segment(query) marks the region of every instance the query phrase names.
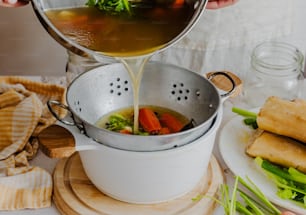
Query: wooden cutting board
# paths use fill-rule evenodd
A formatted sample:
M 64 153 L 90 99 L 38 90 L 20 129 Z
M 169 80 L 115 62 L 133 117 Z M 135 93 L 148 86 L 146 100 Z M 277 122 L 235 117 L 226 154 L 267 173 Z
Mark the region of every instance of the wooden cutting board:
M 207 172 L 195 188 L 187 194 L 174 200 L 157 204 L 149 204 L 145 205 L 137 204 L 132 204 L 116 200 L 104 194 L 93 185 L 84 172 L 78 152 L 75 152 L 72 156 L 60 160 L 55 169 L 53 174 L 54 182 L 54 193 L 53 198 L 56 206 L 63 215 L 141 215 L 191 215 L 195 214 L 200 215 L 208 215 L 212 214 L 217 204 L 211 197 L 217 195 L 219 186 L 224 182 L 223 172 L 214 156 L 212 156 Z M 203 198 L 196 200 L 192 199 L 200 196 Z

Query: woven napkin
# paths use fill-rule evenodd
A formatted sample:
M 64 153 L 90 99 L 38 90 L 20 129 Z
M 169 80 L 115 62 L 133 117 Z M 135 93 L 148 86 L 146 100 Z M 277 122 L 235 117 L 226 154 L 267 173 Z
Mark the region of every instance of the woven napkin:
M 0 191 L 0 210 L 12 210 L 28 208 L 37 208 L 48 207 L 51 205 L 52 185 L 52 178 L 49 172 L 39 167 L 30 166 L 29 162 L 35 155 L 39 147 L 36 137 L 41 131 L 55 122 L 56 120 L 48 110 L 46 103 L 49 100 L 57 100 L 65 103 L 65 88 L 57 85 L 48 84 L 37 82 L 19 77 L 5 76 L 7 77 L 0 77 Z M 61 117 L 65 116 L 66 112 L 62 109 L 56 110 Z

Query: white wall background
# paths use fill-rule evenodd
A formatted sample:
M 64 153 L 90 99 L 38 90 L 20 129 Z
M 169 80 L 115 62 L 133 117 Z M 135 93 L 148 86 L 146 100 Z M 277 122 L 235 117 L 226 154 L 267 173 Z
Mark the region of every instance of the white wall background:
M 0 75 L 65 75 L 66 51 L 44 30 L 35 15 L 31 5 L 19 8 L 0 8 Z

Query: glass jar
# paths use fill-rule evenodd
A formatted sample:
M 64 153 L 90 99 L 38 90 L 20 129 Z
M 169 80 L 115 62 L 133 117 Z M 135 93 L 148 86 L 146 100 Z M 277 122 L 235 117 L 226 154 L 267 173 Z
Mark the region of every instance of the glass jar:
M 304 56 L 297 48 L 287 43 L 270 41 L 262 43 L 255 47 L 251 55 L 251 68 L 244 85 L 244 89 L 243 93 L 245 100 L 250 107 L 259 107 L 263 105 L 266 99 L 270 96 L 277 96 L 286 99 L 291 100 L 299 97 L 301 93 L 303 74 L 303 66 Z
M 85 72 L 98 67 L 104 65 L 116 62 L 116 60 L 115 59 L 107 58 L 105 56 L 105 59 L 100 58 L 98 59 L 102 61 L 101 62 L 96 60 L 96 59 L 88 57 L 83 57 L 73 53 L 74 52 L 68 51 L 67 50 L 68 56 L 68 60 L 66 66 L 66 82 L 68 86 L 77 76 L 78 76 L 84 72 Z

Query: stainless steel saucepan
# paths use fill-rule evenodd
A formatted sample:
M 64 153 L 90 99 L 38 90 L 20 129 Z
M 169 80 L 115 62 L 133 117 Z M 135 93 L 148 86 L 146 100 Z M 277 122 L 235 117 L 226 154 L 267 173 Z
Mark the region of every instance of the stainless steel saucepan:
M 81 38 L 76 38 L 75 33 L 70 30 L 69 34 L 65 34 L 58 29 L 50 20 L 46 15 L 46 11 L 51 10 L 64 10 L 70 8 L 77 8 L 86 7 L 87 0 L 30 0 L 32 4 L 35 13 L 42 25 L 46 30 L 56 41 L 67 49 L 73 52 L 78 55 L 88 57 L 88 56 L 96 58 L 98 60 L 104 60 L 105 58 L 100 57 L 110 57 L 102 51 L 104 50 L 97 51 L 87 48 L 78 43 L 76 39 L 80 39 Z M 184 29 L 169 41 L 161 46 L 157 51 L 161 51 L 167 48 L 172 45 L 179 40 L 185 35 L 189 32 L 199 19 L 199 18 L 204 11 L 208 0 L 189 0 L 184 2 L 191 8 L 193 8 L 193 12 L 187 21 L 188 22 Z M 174 0 L 160 0 L 156 1 L 150 0 L 129 0 L 129 2 L 134 3 L 154 3 L 158 2 L 163 4 L 165 9 L 170 7 L 167 3 L 174 2 Z M 157 20 L 150 20 L 153 22 L 158 22 L 158 18 Z M 96 23 L 90 23 L 89 19 L 87 25 Z M 141 36 L 139 35 L 135 35 L 135 38 Z M 146 6 L 147 10 L 151 6 Z M 101 31 L 105 30 L 101 27 Z M 146 55 L 153 53 L 147 53 Z M 131 57 L 135 57 L 134 55 Z
M 222 102 L 235 90 L 235 83 L 225 72 L 217 72 L 209 77 L 212 78 L 217 75 L 221 75 L 227 77 L 233 85 L 232 89 L 228 92 L 221 92 L 213 85 L 211 81 L 200 75 L 183 68 L 172 65 L 155 62 L 149 62 L 145 67 L 139 93 L 139 105 L 151 105 L 169 108 L 182 114 L 189 119 L 193 119 L 197 123 L 195 127 L 181 132 L 165 135 L 143 136 L 122 134 L 97 127 L 95 124 L 101 117 L 117 110 L 133 106 L 133 95 L 130 78 L 124 66 L 119 63 L 103 66 L 84 73 L 75 79 L 67 89 L 66 99 L 68 106 L 61 104 L 56 101 L 49 101 L 48 104 L 51 111 L 60 121 L 66 124 L 77 126 L 81 132 L 92 138 L 99 143 L 119 149 L 135 151 L 155 151 L 168 149 L 186 144 L 205 134 L 212 124 L 216 116 L 219 109 L 222 108 Z M 59 107 L 66 108 L 71 113 L 73 120 L 61 119 L 55 114 L 54 108 Z

